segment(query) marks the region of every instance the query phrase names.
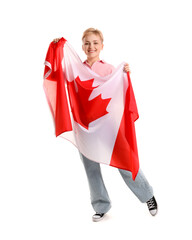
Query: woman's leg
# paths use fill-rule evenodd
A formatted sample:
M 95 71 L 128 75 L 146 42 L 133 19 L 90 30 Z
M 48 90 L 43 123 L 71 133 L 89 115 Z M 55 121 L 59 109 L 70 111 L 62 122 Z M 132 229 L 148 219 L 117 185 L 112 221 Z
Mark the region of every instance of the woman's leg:
M 131 190 L 137 197 L 142 203 L 146 202 L 153 197 L 153 190 L 151 186 L 150 186 L 141 169 L 139 169 L 139 171 L 135 179 L 135 181 L 133 181 L 132 177 L 132 173 L 128 171 L 120 169 L 118 169 L 122 177 L 127 185 Z
M 80 156 L 84 165 L 84 166 L 86 172 L 89 185 L 91 199 L 91 203 L 95 212 L 100 213 L 104 213 L 108 212 L 111 207 L 111 203 L 105 186 L 103 180 L 101 172 L 100 164 L 96 162 L 94 162 L 88 159 L 83 155 L 80 152 Z

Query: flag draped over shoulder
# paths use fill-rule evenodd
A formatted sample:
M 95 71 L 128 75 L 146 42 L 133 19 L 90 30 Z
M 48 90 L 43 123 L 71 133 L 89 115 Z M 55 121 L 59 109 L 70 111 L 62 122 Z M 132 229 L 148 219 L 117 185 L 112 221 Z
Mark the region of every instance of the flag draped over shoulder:
M 51 43 L 48 49 L 45 61 L 44 80 L 44 89 L 53 117 L 55 125 L 55 132 L 56 136 L 61 136 L 71 141 L 77 147 L 80 152 L 90 160 L 127 170 L 132 172 L 132 177 L 135 181 L 139 168 L 139 162 L 134 122 L 138 119 L 138 113 L 135 99 L 129 74 L 123 71 L 124 63 L 120 64 L 111 74 L 104 77 L 100 76 L 84 65 L 76 53 L 65 39 L 62 37 L 58 43 Z

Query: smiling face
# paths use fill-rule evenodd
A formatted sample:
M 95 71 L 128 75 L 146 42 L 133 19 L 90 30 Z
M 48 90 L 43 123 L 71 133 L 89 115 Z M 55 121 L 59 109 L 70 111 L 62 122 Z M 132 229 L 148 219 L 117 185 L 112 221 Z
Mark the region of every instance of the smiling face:
M 103 43 L 99 35 L 91 33 L 90 33 L 86 35 L 83 40 L 83 44 L 82 46 L 83 50 L 87 56 L 87 58 L 88 62 L 93 63 L 99 60 L 100 51 L 103 49 Z

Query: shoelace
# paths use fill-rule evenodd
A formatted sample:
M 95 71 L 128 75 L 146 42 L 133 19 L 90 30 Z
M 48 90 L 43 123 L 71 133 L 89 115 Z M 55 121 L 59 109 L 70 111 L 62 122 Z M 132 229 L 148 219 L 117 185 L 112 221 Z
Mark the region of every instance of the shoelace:
M 147 203 L 149 209 L 155 208 L 156 206 L 155 202 L 153 198 L 151 198 Z

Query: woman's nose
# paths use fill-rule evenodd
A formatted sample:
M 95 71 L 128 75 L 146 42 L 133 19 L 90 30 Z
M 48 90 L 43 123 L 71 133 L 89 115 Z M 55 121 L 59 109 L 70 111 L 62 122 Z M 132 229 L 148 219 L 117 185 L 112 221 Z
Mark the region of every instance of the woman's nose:
M 89 45 L 89 48 L 92 48 L 93 46 L 93 44 L 91 42 Z

